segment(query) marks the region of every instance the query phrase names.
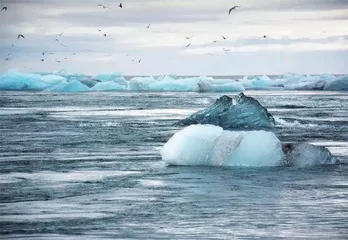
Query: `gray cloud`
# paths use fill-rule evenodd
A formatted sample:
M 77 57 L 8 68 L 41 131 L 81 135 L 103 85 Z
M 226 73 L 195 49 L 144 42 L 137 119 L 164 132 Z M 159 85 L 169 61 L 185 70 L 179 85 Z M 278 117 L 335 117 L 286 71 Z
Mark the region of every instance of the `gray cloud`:
M 48 56 L 49 62 L 37 66 L 36 59 L 40 58 L 43 51 L 52 51 L 59 59 L 69 55 L 70 63 L 59 65 L 73 71 L 82 70 L 88 66 L 96 71 L 114 70 L 115 63 L 123 71 L 139 74 L 156 72 L 155 66 L 170 72 L 199 71 L 197 64 L 202 64 L 203 68 L 215 74 L 226 72 L 221 66 L 228 67 L 221 61 L 231 61 L 231 57 L 240 57 L 246 61 L 259 58 L 259 53 L 275 60 L 261 49 L 275 45 L 286 47 L 296 44 L 319 44 L 328 45 L 341 44 L 343 53 L 347 51 L 348 31 L 345 27 L 348 19 L 347 0 L 247 0 L 231 2 L 226 0 L 205 1 L 201 0 L 123 0 L 124 9 L 118 8 L 118 1 L 98 0 L 83 1 L 73 0 L 68 1 L 54 0 L 3 0 L 2 4 L 8 6 L 8 11 L 0 13 L 1 28 L 0 35 L 0 51 L 1 57 L 11 53 L 15 61 L 1 65 L 0 72 L 12 67 L 27 66 L 31 58 L 34 63 L 31 67 L 54 69 L 58 66 L 53 62 L 54 57 Z M 289 57 L 279 69 L 286 69 L 287 65 L 291 71 L 295 65 L 291 61 L 296 61 L 305 55 L 308 61 L 302 63 L 309 68 L 317 67 L 318 69 L 329 66 L 335 71 L 346 69 L 341 63 L 348 60 L 339 52 L 334 52 L 307 49 L 312 55 L 303 53 L 277 54 Z M 259 48 L 260 52 L 256 50 L 251 53 L 223 54 L 206 59 L 206 56 L 193 56 L 183 46 L 192 41 L 192 48 L 217 47 L 234 47 L 242 49 L 249 46 Z M 322 65 L 313 63 L 315 54 L 331 56 L 336 65 Z M 250 67 L 247 62 L 233 61 L 242 69 L 257 70 L 256 66 Z M 143 65 L 134 65 L 126 56 L 144 58 Z M 219 38 L 223 34 L 231 37 L 226 41 L 220 41 L 214 45 L 210 44 L 212 40 Z M 61 47 L 55 40 L 57 34 L 65 29 L 60 41 L 69 47 Z M 242 6 L 228 17 L 227 10 L 233 4 Z M 92 49 L 94 53 L 71 54 L 82 49 Z M 96 7 L 99 3 L 109 6 L 111 10 Z M 17 40 L 17 33 L 25 33 L 26 38 Z M 106 39 L 96 28 L 102 28 L 107 34 Z M 196 33 L 196 36 L 189 41 L 183 37 Z M 102 56 L 113 53 L 113 58 L 107 59 Z M 263 34 L 270 35 L 266 40 L 262 38 Z M 209 64 L 213 60 L 221 65 Z M 147 24 L 152 24 L 150 29 L 146 29 Z M 309 37 L 311 31 L 315 37 Z M 265 71 L 271 70 L 265 66 Z M 297 68 L 303 69 L 302 65 Z

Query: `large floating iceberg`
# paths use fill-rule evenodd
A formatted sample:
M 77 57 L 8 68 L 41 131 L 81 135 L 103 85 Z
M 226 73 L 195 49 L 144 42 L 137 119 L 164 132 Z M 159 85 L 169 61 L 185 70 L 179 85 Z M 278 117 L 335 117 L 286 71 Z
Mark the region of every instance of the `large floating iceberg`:
M 348 75 L 334 76 L 329 74 L 317 75 L 316 76 L 295 74 L 287 74 L 277 78 L 265 76 L 246 76 L 241 79 L 215 79 L 207 76 L 195 77 L 181 77 L 174 75 L 170 75 L 142 77 L 134 77 L 127 80 L 120 72 L 99 74 L 95 76 L 90 76 L 78 73 L 69 73 L 63 70 L 52 73 L 24 73 L 14 70 L 10 70 L 0 77 L 0 90 L 37 91 L 63 91 L 66 89 L 70 92 L 74 92 L 74 86 L 76 86 L 76 92 L 83 90 L 84 91 L 126 91 L 149 92 L 228 92 L 250 90 L 323 90 L 348 91 Z M 69 88 L 53 87 L 55 85 L 73 82 L 75 84 L 69 84 Z M 88 88 L 84 88 L 75 82 L 77 81 Z
M 187 118 L 178 122 L 184 125 L 197 124 L 210 124 L 222 127 L 224 129 L 260 129 L 273 127 L 275 125 L 275 121 L 271 114 L 256 100 L 250 97 L 245 96 L 242 92 L 233 99 L 225 95 L 216 100 L 216 102 L 208 108 L 193 114 Z
M 282 144 L 278 138 L 272 132 L 260 131 L 228 131 L 224 130 L 220 127 L 211 125 L 191 125 L 177 133 L 165 144 L 161 150 L 161 158 L 169 165 L 193 165 L 216 166 L 238 166 L 253 167 L 276 166 L 290 166 L 305 167 L 326 164 L 336 164 L 337 161 L 326 148 L 312 145 L 307 143 L 287 144 Z

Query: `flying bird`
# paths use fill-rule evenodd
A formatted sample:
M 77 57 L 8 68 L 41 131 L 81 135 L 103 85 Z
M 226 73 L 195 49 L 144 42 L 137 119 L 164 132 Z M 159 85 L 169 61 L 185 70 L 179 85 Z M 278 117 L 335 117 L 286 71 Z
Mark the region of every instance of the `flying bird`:
M 223 48 L 223 50 L 224 50 L 226 54 L 230 51 L 232 50 Z
M 58 60 L 54 60 L 56 61 L 55 62 L 60 63 L 62 62 Z
M 184 37 L 189 40 L 189 39 L 193 37 L 194 35 L 188 37 Z
M 5 58 L 5 62 L 7 62 L 11 61 L 11 58 Z
M 228 15 L 230 15 L 233 10 L 236 10 L 236 8 L 240 8 L 240 6 L 233 6 L 233 7 L 229 9 Z
M 264 35 L 263 38 L 266 38 L 267 36 L 268 35 Z
M 192 44 L 190 43 L 185 47 L 187 48 Z
M 3 7 L 1 11 L 7 11 L 7 7 L 5 7 L 7 6 Z
M 100 32 L 103 30 L 99 29 L 97 30 Z
M 140 63 L 142 60 L 143 59 L 139 59 L 138 63 Z
M 63 46 L 64 47 L 69 47 L 65 45 L 61 43 L 60 43 L 59 39 L 55 39 L 56 42 L 60 44 L 59 45 Z
M 222 35 L 222 38 L 225 40 L 228 38 Z
M 45 59 L 41 59 L 41 62 L 45 61 L 43 60 Z
M 147 29 L 149 29 L 151 25 L 150 23 L 147 27 Z
M 18 34 L 17 39 L 21 38 L 22 36 L 23 40 L 25 38 L 24 35 L 20 34 Z
M 62 36 L 64 32 L 64 31 L 59 34 L 58 35 L 58 36 Z
M 104 37 L 108 36 L 104 33 L 104 35 L 103 33 Z
M 121 2 L 119 5 L 120 8 L 123 8 L 123 6 Z
M 104 9 L 110 9 L 110 8 L 104 5 L 100 4 L 99 4 L 96 6 L 101 7 Z
M 217 41 L 218 40 L 214 40 L 213 43 L 216 43 Z
M 53 55 L 53 53 L 51 52 L 46 51 L 42 52 L 42 55 L 49 54 L 49 55 Z
M 207 53 L 207 55 L 214 56 L 214 54 L 212 53 Z

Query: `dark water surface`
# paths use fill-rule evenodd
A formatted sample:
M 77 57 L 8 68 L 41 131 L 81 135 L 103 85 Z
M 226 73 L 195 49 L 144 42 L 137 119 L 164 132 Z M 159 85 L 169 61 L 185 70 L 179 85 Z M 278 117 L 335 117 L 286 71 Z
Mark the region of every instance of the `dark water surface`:
M 0 238 L 55 239 L 169 238 L 174 239 L 280 239 L 348 239 L 348 165 L 301 169 L 291 168 L 224 168 L 202 167 L 168 167 L 162 162 L 158 151 L 168 139 L 181 128 L 172 124 L 198 110 L 206 107 L 223 94 L 171 93 L 97 93 L 69 94 L 14 92 L 0 92 Z M 348 97 L 347 93 L 323 92 L 260 92 L 245 92 L 257 99 L 274 115 L 278 124 L 275 132 L 282 141 L 308 141 L 315 144 L 326 146 L 343 162 L 348 162 Z

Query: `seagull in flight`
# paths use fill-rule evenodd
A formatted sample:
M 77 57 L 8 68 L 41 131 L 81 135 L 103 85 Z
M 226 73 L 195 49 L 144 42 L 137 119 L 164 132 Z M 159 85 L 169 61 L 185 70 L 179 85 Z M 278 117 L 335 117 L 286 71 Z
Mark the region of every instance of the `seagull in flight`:
M 121 2 L 119 5 L 120 8 L 123 8 L 123 6 Z
M 110 9 L 110 8 L 104 5 L 100 4 L 99 4 L 96 6 L 101 7 L 104 9 Z
M 107 35 L 106 33 L 103 34 L 105 38 Z
M 7 7 L 5 7 L 7 6 L 3 7 L 1 11 L 7 11 Z
M 22 37 L 24 39 L 25 38 L 24 35 L 20 34 L 18 34 L 17 39 L 17 40 Z
M 63 46 L 64 47 L 69 47 L 65 45 L 61 43 L 60 43 L 59 39 L 55 39 L 56 42 L 60 44 L 59 45 Z
M 7 62 L 11 61 L 11 58 L 5 58 L 5 62 Z
M 58 35 L 58 36 L 62 36 L 64 32 L 64 31 L 59 34 Z
M 188 37 L 184 37 L 189 40 L 189 39 L 193 37 L 194 35 Z
M 58 60 L 54 60 L 56 61 L 55 62 L 60 63 L 62 62 Z
M 214 54 L 212 53 L 207 53 L 207 55 L 214 56 Z
M 139 59 L 138 63 L 140 63 L 142 60 L 143 59 Z
M 192 44 L 190 43 L 185 47 L 187 48 Z
M 240 8 L 240 6 L 233 6 L 233 7 L 229 9 L 228 15 L 230 15 L 233 10 L 236 10 L 236 8 Z
M 44 62 L 44 59 L 41 59 L 41 62 Z
M 103 29 L 98 29 L 99 32 L 103 31 L 101 30 Z
M 228 38 L 222 35 L 222 38 L 225 40 Z
M 218 40 L 214 40 L 213 43 L 216 43 L 217 41 Z
M 223 48 L 223 50 L 224 50 L 226 54 L 232 50 Z
M 53 53 L 51 52 L 46 51 L 42 52 L 42 55 L 49 54 L 49 55 L 53 55 Z
M 267 36 L 268 35 L 264 35 L 263 38 L 266 38 Z
M 147 29 L 149 29 L 151 25 L 150 23 L 147 27 Z

